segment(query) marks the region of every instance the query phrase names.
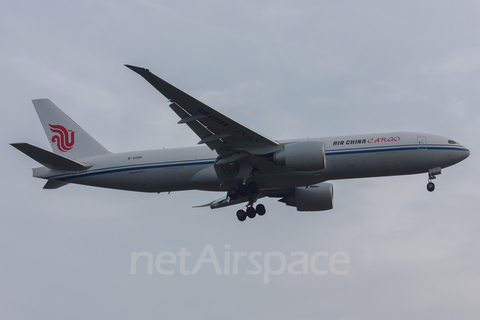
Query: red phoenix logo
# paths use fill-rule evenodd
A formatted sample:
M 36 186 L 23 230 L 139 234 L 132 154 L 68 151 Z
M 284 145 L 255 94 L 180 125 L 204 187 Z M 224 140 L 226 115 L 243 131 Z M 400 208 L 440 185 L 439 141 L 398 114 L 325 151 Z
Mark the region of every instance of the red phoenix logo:
M 64 127 L 60 125 L 53 125 L 49 124 L 51 132 L 56 133 L 52 138 L 51 141 L 57 143 L 57 146 L 60 151 L 65 152 L 66 152 L 72 149 L 74 144 L 74 134 L 75 132 L 71 130 L 68 130 Z

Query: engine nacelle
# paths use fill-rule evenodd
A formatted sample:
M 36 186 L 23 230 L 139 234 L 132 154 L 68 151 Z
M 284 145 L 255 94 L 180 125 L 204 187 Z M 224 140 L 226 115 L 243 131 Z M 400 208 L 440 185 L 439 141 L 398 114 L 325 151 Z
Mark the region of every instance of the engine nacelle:
M 325 144 L 320 141 L 301 141 L 284 145 L 283 150 L 276 152 L 273 157 L 275 164 L 282 165 L 297 171 L 315 171 L 322 170 L 326 167 Z
M 295 206 L 297 209 L 297 211 L 319 211 L 328 210 L 333 208 L 333 185 L 330 183 L 322 183 L 307 187 L 298 187 L 294 189 L 294 192 L 286 196 L 280 200 L 290 206 Z

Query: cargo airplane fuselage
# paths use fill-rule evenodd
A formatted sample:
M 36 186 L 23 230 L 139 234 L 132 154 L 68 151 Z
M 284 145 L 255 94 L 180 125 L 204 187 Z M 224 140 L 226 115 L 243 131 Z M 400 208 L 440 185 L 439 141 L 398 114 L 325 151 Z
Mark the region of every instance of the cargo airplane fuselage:
M 425 173 L 430 169 L 448 167 L 466 158 L 470 151 L 448 138 L 420 133 L 397 132 L 392 133 L 307 139 L 325 142 L 326 168 L 318 171 L 285 171 L 283 167 L 278 166 L 278 172 L 273 171 L 256 175 L 256 181 L 261 189 L 292 188 L 315 184 L 330 180 Z M 227 185 L 221 185 L 213 166 L 218 155 L 207 147 L 203 146 L 140 151 L 110 154 L 88 158 L 78 159 L 82 164 L 92 165 L 88 170 L 77 172 L 67 172 L 49 169 L 45 167 L 35 168 L 33 173 L 35 177 L 85 185 L 142 192 L 165 192 L 185 190 L 226 191 L 231 187 Z

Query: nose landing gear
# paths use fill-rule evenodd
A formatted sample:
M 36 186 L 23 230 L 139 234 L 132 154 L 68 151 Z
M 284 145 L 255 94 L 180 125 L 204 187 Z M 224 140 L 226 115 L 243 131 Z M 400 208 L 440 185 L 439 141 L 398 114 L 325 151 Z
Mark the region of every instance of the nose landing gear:
M 441 174 L 441 168 L 439 167 L 435 168 L 428 171 L 428 180 L 427 189 L 429 192 L 433 192 L 435 189 L 435 184 L 430 180 L 432 180 L 436 179 L 436 175 Z
M 433 192 L 435 189 L 435 184 L 432 182 L 428 182 L 427 186 L 427 190 L 430 192 Z

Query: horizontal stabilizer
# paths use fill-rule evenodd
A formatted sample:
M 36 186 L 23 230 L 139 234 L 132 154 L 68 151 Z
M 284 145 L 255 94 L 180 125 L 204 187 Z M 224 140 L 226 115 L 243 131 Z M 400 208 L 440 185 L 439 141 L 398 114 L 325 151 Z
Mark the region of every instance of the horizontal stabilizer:
M 46 167 L 50 169 L 56 170 L 67 171 L 82 171 L 87 169 L 92 166 L 86 166 L 76 161 L 69 159 L 65 157 L 32 145 L 27 143 L 12 143 L 11 145 L 20 151 L 33 159 Z
M 68 182 L 65 182 L 53 180 L 48 180 L 46 184 L 44 185 L 43 189 L 57 189 L 68 184 Z

